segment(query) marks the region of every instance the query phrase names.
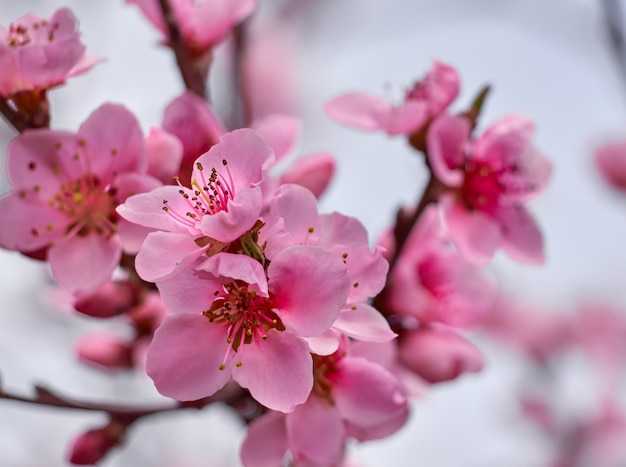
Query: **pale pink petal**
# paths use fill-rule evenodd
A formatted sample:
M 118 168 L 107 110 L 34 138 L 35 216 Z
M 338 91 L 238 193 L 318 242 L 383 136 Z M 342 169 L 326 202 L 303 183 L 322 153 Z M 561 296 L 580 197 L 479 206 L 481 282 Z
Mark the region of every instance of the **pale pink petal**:
M 393 107 L 387 115 L 383 116 L 382 129 L 391 135 L 410 134 L 420 129 L 426 122 L 428 118 L 428 108 L 423 102 L 407 100 L 398 107 Z
M 494 169 L 498 169 L 512 165 L 517 163 L 520 158 L 529 148 L 534 130 L 534 125 L 532 121 L 520 115 L 510 115 L 500 120 L 491 126 L 479 137 L 474 142 L 474 152 L 473 156 L 478 160 L 483 161 L 488 161 Z
M 444 184 L 451 187 L 457 187 L 461 185 L 464 178 L 465 148 L 470 136 L 471 125 L 467 119 L 461 116 L 455 116 L 444 113 L 434 120 L 428 128 L 427 136 L 428 160 L 433 171 L 437 178 Z
M 268 292 L 266 276 L 263 266 L 256 260 L 248 256 L 240 254 L 224 253 L 220 253 L 207 259 L 196 268 L 210 273 L 215 277 L 231 279 L 235 281 L 243 281 L 249 284 L 254 284 L 263 296 L 267 296 Z
M 145 172 L 147 168 L 147 158 L 142 131 L 138 121 L 131 112 L 121 105 L 111 104 L 104 104 L 94 111 L 78 130 L 79 146 L 78 155 L 87 159 L 83 163 L 88 165 L 90 172 L 100 177 L 104 183 L 123 172 Z
M 129 222 L 124 219 L 118 219 L 116 223 L 117 233 L 124 252 L 130 254 L 137 254 L 144 242 L 148 234 L 153 231 L 152 229 L 136 224 Z
M 496 218 L 501 225 L 502 235 L 502 248 L 511 258 L 522 263 L 539 264 L 543 264 L 545 260 L 542 235 L 533 218 L 523 206 L 519 205 L 499 208 L 495 214 Z
M 598 149 L 595 154 L 594 161 L 597 169 L 606 182 L 612 186 L 622 191 L 626 191 L 626 141 L 622 142 L 618 142 L 606 145 Z
M 196 3 L 192 13 L 180 18 L 180 20 L 183 30 L 189 38 L 193 38 L 193 42 L 202 47 L 210 47 L 215 45 L 222 40 L 229 34 L 232 28 L 246 17 L 252 13 L 256 6 L 256 0 L 206 0 L 200 3 Z
M 87 72 L 96 65 L 105 61 L 105 59 L 101 58 L 95 57 L 85 52 L 83 55 L 69 71 L 67 76 L 70 77 L 78 76 Z
M 332 250 L 341 258 L 348 269 L 352 286 L 348 301 L 350 303 L 361 303 L 377 295 L 383 288 L 385 284 L 389 265 L 387 261 L 383 256 L 383 248 L 377 247 L 374 252 L 371 252 L 368 244 L 351 244 L 349 245 L 340 245 L 332 247 Z
M 327 189 L 334 175 L 336 167 L 336 162 L 335 157 L 327 153 L 315 153 L 300 158 L 289 168 L 283 173 L 280 179 L 280 184 L 296 184 L 304 187 L 311 191 L 316 198 L 319 198 Z
M 344 451 L 345 437 L 344 425 L 339 411 L 330 403 L 312 394 L 305 403 L 296 407 L 294 411 L 286 416 L 286 421 L 289 445 L 296 460 L 306 460 L 323 465 L 335 465 L 342 460 Z
M 167 317 L 155 333 L 147 354 L 146 370 L 160 393 L 168 397 L 183 401 L 195 400 L 212 395 L 226 384 L 230 377 L 229 365 L 222 371 L 219 366 L 225 363 L 225 356 L 230 346 L 226 342 L 227 328 L 210 323 L 208 319 L 200 314 L 180 314 Z
M 329 214 L 320 216 L 322 227 L 321 235 L 317 244 L 330 248 L 337 244 L 342 245 L 346 245 L 354 243 L 368 244 L 368 235 L 367 231 L 363 225 L 358 219 L 335 212 Z
M 164 278 L 157 280 L 157 286 L 160 292 L 164 304 L 169 311 L 173 313 L 185 313 L 200 314 L 205 310 L 209 309 L 215 298 L 215 292 L 223 292 L 223 285 L 211 275 L 203 271 L 199 271 L 189 268 L 181 268 L 176 274 L 172 274 Z
M 54 244 L 49 250 L 48 259 L 53 275 L 60 285 L 71 292 L 85 292 L 93 290 L 110 280 L 114 270 L 121 258 L 122 250 L 118 237 L 114 236 L 109 238 L 95 233 L 90 233 L 84 236 L 77 235 Z
M 170 183 L 178 171 L 182 161 L 183 153 L 183 146 L 179 139 L 173 135 L 157 127 L 152 127 L 145 141 L 148 161 L 148 173 L 158 179 L 165 183 Z
M 300 130 L 300 121 L 295 117 L 283 114 L 272 114 L 252 123 L 251 128 L 255 130 L 264 137 L 274 152 L 277 162 L 283 159 L 292 152 L 296 145 Z
M 333 325 L 334 328 L 340 331 L 344 334 L 355 339 L 373 342 L 385 342 L 394 339 L 397 335 L 391 330 L 387 321 L 375 308 L 365 304 L 360 304 L 342 311 Z
M 382 99 L 370 95 L 355 93 L 351 93 L 333 99 L 325 104 L 324 109 L 329 116 L 336 121 L 346 126 L 363 130 L 386 130 L 385 122 L 388 120 L 393 108 L 390 104 Z
M 75 344 L 75 351 L 80 361 L 88 365 L 93 366 L 101 370 L 113 370 L 129 369 L 133 367 L 133 361 L 132 344 L 114 335 L 103 332 L 84 334 Z
M 135 265 L 137 272 L 142 279 L 149 282 L 154 282 L 160 279 L 164 279 L 178 267 L 184 267 L 190 265 L 197 259 L 202 256 L 207 248 L 198 246 L 192 237 L 185 233 L 161 232 L 151 232 L 146 238 L 141 249 L 137 255 Z
M 342 363 L 335 376 L 335 384 L 332 395 L 337 408 L 341 413 L 343 418 L 352 424 L 361 427 L 370 427 L 385 423 L 394 418 L 400 413 L 407 410 L 407 400 L 403 393 L 397 380 L 383 367 L 377 364 L 359 357 L 348 357 L 343 358 Z
M 296 185 L 283 185 L 276 193 L 272 199 L 270 207 L 270 216 L 281 218 L 286 233 L 291 237 L 292 244 L 305 244 L 310 243 L 315 244 L 320 234 L 320 217 L 317 210 L 317 201 L 311 192 L 300 186 Z M 272 238 L 264 238 L 271 246 Z
M 435 383 L 454 379 L 466 372 L 476 372 L 481 370 L 483 366 L 483 357 L 480 351 L 460 335 L 448 328 L 430 326 L 421 328 L 405 335 L 399 344 L 399 355 L 403 364 L 429 382 Z
M 367 441 L 387 438 L 396 432 L 405 425 L 408 420 L 410 413 L 407 406 L 407 409 L 396 412 L 395 416 L 384 422 L 373 426 L 364 427 L 347 423 L 346 426 L 346 432 L 348 436 L 362 442 Z M 424 392 L 423 388 L 419 388 L 413 395 L 414 397 L 418 397 L 422 396 Z
M 126 3 L 130 4 L 134 4 L 138 6 L 144 15 L 162 34 L 164 39 L 167 37 L 167 32 L 162 12 L 159 6 L 158 0 L 125 0 Z
M 338 333 L 331 328 L 320 335 L 315 337 L 305 338 L 309 346 L 310 352 L 323 356 L 330 355 L 339 349 L 339 338 Z
M 313 375 L 312 360 L 307 343 L 295 334 L 289 331 L 280 332 L 270 328 L 265 340 L 254 339 L 250 344 L 246 344 L 240 347 L 237 356 L 242 365 L 234 365 L 232 369 L 233 378 L 243 387 L 247 388 L 255 399 L 263 405 L 273 410 L 284 412 L 290 412 L 294 410 L 295 406 L 306 401 L 311 391 L 313 384 Z
M 248 427 L 246 436 L 242 444 L 240 454 L 244 467 L 275 467 L 283 464 L 283 460 L 288 450 L 288 445 L 287 430 L 285 420 L 285 416 L 281 413 L 273 412 L 269 412 L 251 422 Z
M 304 337 L 312 337 L 321 334 L 329 328 L 337 317 L 347 298 L 351 286 L 348 271 L 340 259 L 330 251 L 314 246 L 295 246 L 286 249 L 276 256 L 268 268 L 269 288 L 273 294 L 275 310 L 287 328 L 292 329 Z
M 407 95 L 407 99 L 418 99 L 427 103 L 429 107 L 429 112 L 431 116 L 436 116 L 447 108 L 454 100 L 458 96 L 460 88 L 460 81 L 457 70 L 451 66 L 439 61 L 435 61 L 432 68 L 423 80 L 418 83 Z
M 443 217 L 446 223 L 447 231 L 459 252 L 464 257 L 470 262 L 477 265 L 484 265 L 489 263 L 502 240 L 501 230 L 496 220 L 481 211 L 475 210 L 471 211 L 450 197 L 442 197 L 441 202 Z

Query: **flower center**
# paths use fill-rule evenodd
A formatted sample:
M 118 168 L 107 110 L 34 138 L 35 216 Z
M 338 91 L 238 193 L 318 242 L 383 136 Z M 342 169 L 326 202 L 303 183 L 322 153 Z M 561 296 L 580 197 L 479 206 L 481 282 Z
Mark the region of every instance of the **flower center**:
M 216 297 L 208 310 L 203 311 L 203 315 L 208 318 L 211 323 L 224 325 L 228 327 L 227 341 L 234 352 L 238 352 L 243 344 L 251 344 L 254 338 L 263 340 L 267 339 L 267 331 L 272 328 L 283 332 L 285 328 L 278 316 L 272 310 L 272 298 L 259 295 L 257 291 L 248 288 L 248 284 L 237 281 L 224 285 L 223 290 L 215 293 Z M 224 369 L 223 364 L 219 369 Z
M 117 229 L 115 223 L 116 215 L 114 210 L 115 204 L 113 198 L 117 191 L 111 187 L 103 187 L 97 177 L 89 174 L 77 180 L 63 183 L 59 190 L 49 202 L 50 206 L 57 209 L 75 220 L 68 226 L 68 233 L 74 231 L 83 236 L 93 231 L 101 235 L 106 234 L 111 235 L 115 233 Z
M 226 175 L 219 172 L 215 167 L 211 168 L 210 173 L 207 178 L 204 167 L 197 161 L 196 166 L 200 177 L 191 179 L 191 188 L 187 188 L 181 185 L 180 181 L 176 179 L 180 187 L 179 193 L 185 200 L 186 211 L 177 211 L 169 206 L 167 198 L 163 200 L 163 210 L 171 216 L 178 222 L 186 225 L 190 227 L 195 227 L 198 221 L 205 215 L 213 215 L 221 211 L 228 212 L 228 203 L 234 199 L 234 184 L 226 159 L 221 162 L 225 168 Z
M 332 397 L 332 390 L 334 383 L 334 377 L 338 370 L 337 367 L 345 353 L 339 350 L 332 354 L 327 356 L 320 356 L 312 353 L 313 361 L 314 384 L 312 390 L 315 395 L 321 399 L 325 400 L 332 405 L 334 401 Z
M 10 25 L 6 40 L 7 44 L 12 48 L 17 48 L 28 45 L 33 42 L 44 42 L 46 38 L 49 43 L 54 41 L 55 32 L 60 26 L 58 22 L 51 25 L 44 18 L 38 22 L 33 23 L 30 27 L 23 24 L 18 25 L 14 24 Z
M 475 209 L 486 210 L 496 206 L 500 197 L 504 190 L 500 178 L 500 172 L 492 169 L 485 164 L 476 163 L 471 161 L 467 163 L 465 171 L 465 179 L 461 191 L 463 198 L 469 206 Z
M 441 300 L 454 294 L 455 288 L 455 284 L 452 277 L 452 265 L 448 258 L 432 254 L 425 257 L 417 266 L 418 276 L 424 288 L 437 300 Z

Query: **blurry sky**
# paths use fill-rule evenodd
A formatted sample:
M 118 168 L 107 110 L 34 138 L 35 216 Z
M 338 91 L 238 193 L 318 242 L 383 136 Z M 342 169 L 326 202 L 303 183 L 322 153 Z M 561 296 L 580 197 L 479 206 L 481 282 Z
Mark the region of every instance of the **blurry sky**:
M 414 202 L 427 176 L 421 161 L 401 139 L 343 128 L 326 118 L 321 107 L 326 100 L 349 91 L 365 91 L 399 100 L 405 88 L 424 75 L 435 58 L 457 66 L 462 79 L 462 93 L 453 110 L 462 110 L 484 83 L 494 85 L 479 125 L 483 127 L 510 113 L 522 113 L 536 121 L 536 144 L 555 166 L 548 191 L 530 207 L 544 232 L 548 262 L 544 267 L 521 266 L 499 255 L 490 270 L 503 289 L 530 302 L 566 311 L 582 301 L 601 300 L 626 308 L 626 201 L 603 186 L 591 163 L 593 149 L 610 138 L 626 138 L 626 87 L 609 43 L 599 0 L 310 0 L 304 17 L 298 20 L 298 85 L 304 132 L 299 154 L 326 149 L 339 157 L 339 173 L 322 205 L 323 212 L 337 210 L 361 218 L 374 237 L 386 227 L 399 203 Z M 550 451 L 525 423 L 510 424 L 516 418 L 515 393 L 521 373 L 516 358 L 481 340 L 488 359 L 484 373 L 436 388 L 425 400 L 417 402 L 409 426 L 389 440 L 373 443 L 354 455 L 364 466 L 433 467 L 531 467 L 544 465 Z M 91 54 L 108 59 L 89 73 L 52 92 L 54 127 L 74 130 L 97 106 L 109 100 L 126 104 L 138 117 L 145 128 L 160 123 L 165 105 L 182 90 L 170 53 L 158 44 L 158 36 L 136 11 L 119 0 L 0 0 L 0 24 L 4 25 L 30 11 L 47 17 L 59 6 L 68 5 L 80 21 L 81 32 Z M 86 330 L 99 327 L 85 320 L 44 311 L 44 293 L 51 287 L 41 266 L 12 253 L 0 252 L 0 372 L 4 384 L 22 392 L 38 381 L 80 398 L 149 401 L 160 401 L 148 378 L 119 376 L 112 379 L 74 364 L 71 342 Z M 192 467 L 237 465 L 236 447 L 242 432 L 236 421 L 220 409 L 168 417 L 134 426 L 127 450 L 116 451 L 102 465 L 106 467 L 134 465 Z M 0 466 L 61 466 L 66 440 L 103 420 L 94 415 L 32 409 L 0 400 Z M 0 123 L 0 148 L 4 153 L 11 131 Z M 573 388 L 573 399 L 586 396 Z

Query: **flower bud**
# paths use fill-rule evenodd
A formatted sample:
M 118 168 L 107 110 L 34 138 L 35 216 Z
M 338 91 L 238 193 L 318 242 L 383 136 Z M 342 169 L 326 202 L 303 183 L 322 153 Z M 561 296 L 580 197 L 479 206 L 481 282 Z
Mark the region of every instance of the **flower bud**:
M 122 341 L 118 337 L 104 333 L 96 333 L 83 336 L 78 342 L 76 346 L 76 351 L 81 362 L 105 370 L 116 370 L 133 368 L 133 345 L 127 342 Z
M 113 281 L 107 283 L 92 293 L 81 295 L 77 298 L 74 304 L 74 308 L 81 313 L 96 318 L 108 318 L 128 312 L 133 307 L 137 305 L 139 292 L 138 288 L 130 282 L 124 281 Z

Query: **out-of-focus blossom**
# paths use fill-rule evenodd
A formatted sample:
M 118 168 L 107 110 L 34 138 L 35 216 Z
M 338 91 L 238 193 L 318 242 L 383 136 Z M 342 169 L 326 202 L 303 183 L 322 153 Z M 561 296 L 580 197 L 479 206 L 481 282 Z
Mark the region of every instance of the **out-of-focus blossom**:
M 95 465 L 105 457 L 112 448 L 116 446 L 122 441 L 126 430 L 125 426 L 115 421 L 111 421 L 106 426 L 88 431 L 75 438 L 71 445 L 67 456 L 70 463 L 77 465 Z
M 49 20 L 30 14 L 12 23 L 7 30 L 0 26 L 0 97 L 13 98 L 19 93 L 29 93 L 46 90 L 62 84 L 69 78 L 84 73 L 94 66 L 99 61 L 85 53 L 85 46 L 81 43 L 75 20 L 69 9 L 58 9 Z M 16 103 L 21 106 L 26 104 L 27 96 L 23 95 Z
M 109 371 L 113 371 L 132 368 L 134 364 L 133 359 L 133 348 L 132 344 L 114 335 L 104 332 L 97 332 L 83 335 L 76 344 L 75 349 L 80 361 L 88 365 L 101 369 Z
M 0 243 L 3 247 L 28 253 L 44 248 L 54 276 L 63 287 L 72 292 L 89 292 L 109 281 L 124 251 L 132 253 L 147 233 L 147 229 L 139 229 L 117 215 L 115 210 L 130 194 L 141 193 L 159 186 L 160 182 L 147 174 L 147 157 L 141 129 L 135 117 L 121 105 L 105 104 L 95 111 L 76 133 L 43 129 L 26 132 L 12 141 L 8 151 L 8 170 L 13 192 L 0 200 Z
M 495 300 L 495 288 L 478 270 L 467 263 L 463 257 L 450 248 L 435 206 L 429 206 L 423 213 L 407 240 L 389 279 L 388 305 L 393 312 L 403 316 L 417 319 L 420 323 L 439 322 L 454 326 L 469 326 L 482 320 L 489 312 Z
M 441 62 L 435 62 L 432 69 L 425 78 L 414 85 L 406 94 L 403 102 L 395 106 L 382 99 L 365 94 L 353 93 L 338 97 L 328 102 L 325 106 L 326 113 L 336 121 L 347 126 L 363 130 L 376 131 L 382 131 L 391 135 L 400 134 L 409 135 L 420 130 L 432 119 L 445 110 L 458 95 L 460 86 L 458 74 L 454 68 Z
M 148 162 L 148 173 L 158 179 L 162 182 L 168 184 L 172 182 L 174 178 L 178 173 L 182 162 L 183 154 L 183 147 L 181 142 L 177 137 L 158 127 L 152 127 L 145 139 Z
M 138 304 L 140 291 L 137 285 L 129 281 L 112 281 L 105 284 L 93 292 L 85 294 L 79 294 L 75 297 L 73 305 L 75 310 L 85 315 L 97 318 L 108 318 L 128 312 Z
M 605 181 L 613 187 L 623 192 L 626 192 L 626 141 L 622 141 L 605 145 L 596 151 L 594 161 L 599 172 Z
M 470 261 L 479 264 L 487 264 L 499 245 L 512 259 L 527 263 L 542 263 L 544 259 L 543 243 L 541 234 L 533 219 L 526 209 L 525 203 L 539 195 L 545 189 L 551 170 L 550 164 L 531 144 L 533 124 L 525 118 L 517 115 L 510 116 L 499 121 L 470 143 L 467 139 L 469 135 L 469 124 L 464 122 L 464 117 L 442 114 L 429 128 L 427 137 L 428 157 L 435 176 L 452 190 L 441 197 L 442 213 L 448 227 L 448 234 L 462 254 Z
M 252 13 L 256 6 L 256 0 L 170 0 L 170 5 L 174 16 L 187 47 L 195 53 L 202 54 L 209 50 L 220 42 L 225 39 L 234 27 Z M 137 5 L 148 20 L 161 32 L 164 42 L 169 42 L 169 35 L 158 0 L 126 0 L 126 3 Z
M 400 337 L 398 342 L 400 362 L 428 382 L 437 383 L 454 379 L 467 372 L 477 372 L 482 370 L 484 362 L 482 354 L 477 348 L 452 328 L 435 324 L 421 326 L 415 330 L 405 331 Z

